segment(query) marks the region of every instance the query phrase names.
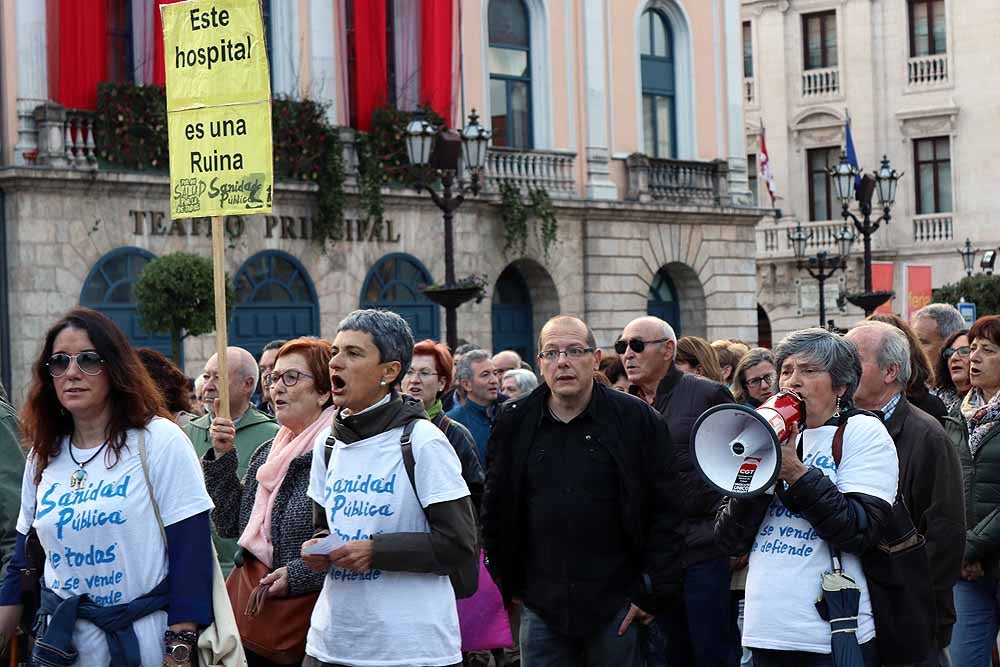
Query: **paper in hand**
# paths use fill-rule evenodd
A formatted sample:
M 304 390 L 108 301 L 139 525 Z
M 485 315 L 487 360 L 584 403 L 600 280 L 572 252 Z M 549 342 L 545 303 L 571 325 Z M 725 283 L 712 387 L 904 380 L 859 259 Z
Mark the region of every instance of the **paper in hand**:
M 302 553 L 308 555 L 326 555 L 346 543 L 339 535 L 334 533 L 325 537 L 310 545 L 302 547 Z

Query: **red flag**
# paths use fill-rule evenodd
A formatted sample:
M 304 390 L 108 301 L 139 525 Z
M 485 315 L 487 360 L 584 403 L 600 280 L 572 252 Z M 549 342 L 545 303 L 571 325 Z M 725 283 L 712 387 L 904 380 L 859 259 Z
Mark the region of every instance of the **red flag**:
M 759 172 L 762 179 L 766 185 L 771 201 L 772 207 L 774 207 L 776 196 L 774 190 L 774 178 L 769 156 L 766 145 L 766 134 L 762 127 L 760 143 L 760 152 L 758 161 L 759 165 Z

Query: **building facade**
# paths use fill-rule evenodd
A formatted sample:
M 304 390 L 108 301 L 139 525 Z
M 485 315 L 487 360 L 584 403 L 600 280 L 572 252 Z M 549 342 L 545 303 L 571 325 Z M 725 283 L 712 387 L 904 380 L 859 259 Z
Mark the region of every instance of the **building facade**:
M 844 225 L 834 187 L 825 170 L 838 161 L 849 116 L 860 165 L 868 171 L 877 169 L 883 154 L 902 173 L 890 222 L 873 235 L 875 289 L 894 289 L 896 298 L 886 307 L 906 318 L 930 300 L 929 288 L 956 282 L 965 275 L 958 250 L 968 238 L 975 249 L 995 249 L 1000 243 L 1000 227 L 989 219 L 995 188 L 988 165 L 1000 148 L 1000 141 L 989 131 L 1000 119 L 1000 93 L 992 83 L 997 58 L 996 39 L 990 27 L 1000 20 L 1000 4 L 986 0 L 890 0 L 742 0 L 742 17 L 746 148 L 751 169 L 756 169 L 763 134 L 774 175 L 780 217 L 762 222 L 757 233 L 758 300 L 777 338 L 789 331 L 817 323 L 818 283 L 798 268 L 786 233 L 798 224 L 813 232 L 806 251 L 837 253 L 834 234 Z M 841 292 L 860 292 L 863 273 L 860 244 L 856 242 L 846 269 L 826 282 L 827 317 L 846 325 L 864 316 L 860 309 L 836 303 Z M 751 188 L 762 205 L 771 206 L 765 184 L 751 179 Z
M 340 239 L 322 245 L 310 240 L 318 203 L 315 184 L 290 181 L 275 186 L 273 215 L 227 217 L 226 268 L 234 283 L 236 301 L 229 327 L 230 342 L 257 352 L 267 340 L 305 334 L 332 335 L 340 318 L 359 306 L 385 307 L 405 315 L 418 337 L 444 339 L 444 312 L 422 295 L 421 287 L 444 281 L 442 215 L 426 194 L 402 188 L 384 189 L 384 222 L 364 220 L 359 207 L 353 127 L 363 129 L 372 100 L 409 110 L 428 97 L 456 127 L 475 108 L 493 132 L 481 196 L 468 198 L 456 215 L 456 274 L 487 276 L 486 298 L 459 308 L 459 337 L 490 349 L 512 348 L 532 356 L 538 329 L 557 312 L 580 315 L 595 327 L 601 346 L 609 346 L 629 319 L 650 312 L 672 321 L 681 333 L 756 341 L 755 227 L 762 213 L 750 201 L 745 154 L 739 0 L 463 0 L 456 2 L 391 0 L 363 5 L 343 0 L 263 2 L 274 95 L 320 100 L 341 138 L 346 169 L 346 220 Z M 142 331 L 131 287 L 149 259 L 178 249 L 210 256 L 211 242 L 205 220 L 170 220 L 166 172 L 123 170 L 96 160 L 89 88 L 69 90 L 71 20 L 53 26 L 53 13 L 74 11 L 74 1 L 0 0 L 0 198 L 6 267 L 3 293 L 9 326 L 0 363 L 14 377 L 26 377 L 47 325 L 78 301 L 113 315 L 137 344 L 167 348 L 166 338 Z M 78 0 L 104 7 L 106 67 L 98 77 L 143 84 L 157 83 L 163 56 L 155 49 L 155 9 L 163 0 Z M 523 253 L 506 253 L 498 190 L 501 183 L 547 190 L 559 220 L 556 243 L 547 254 L 533 232 Z M 422 69 L 441 66 L 415 36 L 455 42 L 448 56 L 455 84 L 446 95 L 428 91 Z M 214 350 L 213 336 L 186 338 L 183 353 L 187 374 L 195 374 Z M 357 63 L 385 43 L 382 77 L 374 88 Z M 428 24 L 444 15 L 445 29 Z

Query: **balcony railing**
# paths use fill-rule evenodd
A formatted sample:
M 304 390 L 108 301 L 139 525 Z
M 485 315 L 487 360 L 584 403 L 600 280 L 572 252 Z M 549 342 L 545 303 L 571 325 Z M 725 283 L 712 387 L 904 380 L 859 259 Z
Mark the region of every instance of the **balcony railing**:
M 947 53 L 927 56 L 913 57 L 908 60 L 908 84 L 914 88 L 930 87 L 949 82 L 948 59 Z
M 744 100 L 745 104 L 750 105 L 756 104 L 756 88 L 755 79 L 752 77 L 746 77 L 744 80 Z
M 838 67 L 805 70 L 802 75 L 802 94 L 804 98 L 814 98 L 834 95 L 839 94 L 840 90 L 839 71 Z
M 576 195 L 576 186 L 574 172 L 575 153 L 562 151 L 522 150 L 495 147 L 488 150 L 485 170 L 487 191 L 496 191 L 500 181 L 512 183 L 524 190 L 531 188 L 544 188 L 552 198 L 571 198 Z
M 60 168 L 81 169 L 96 169 L 97 165 L 96 155 L 97 151 L 94 130 L 94 116 L 93 112 L 67 109 L 54 103 L 47 103 L 37 107 L 33 113 L 38 136 L 38 150 L 33 157 L 36 164 Z
M 932 243 L 942 241 L 950 241 L 953 237 L 953 223 L 952 216 L 947 214 L 944 215 L 939 214 L 913 218 L 913 241 L 916 243 Z

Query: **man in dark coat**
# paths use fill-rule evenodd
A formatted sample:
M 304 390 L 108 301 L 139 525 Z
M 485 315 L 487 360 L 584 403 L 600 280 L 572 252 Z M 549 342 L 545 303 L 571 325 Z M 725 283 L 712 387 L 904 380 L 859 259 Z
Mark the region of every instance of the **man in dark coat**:
M 647 623 L 680 592 L 683 537 L 679 531 L 680 509 L 673 504 L 679 496 L 669 449 L 657 445 L 670 437 L 665 423 L 655 411 L 634 398 L 594 381 L 601 354 L 590 328 L 574 317 L 555 317 L 544 326 L 539 339 L 540 367 L 546 383 L 527 396 L 504 405 L 488 442 L 493 464 L 489 468 L 481 518 L 488 565 L 506 601 L 523 600 L 520 640 L 524 664 L 544 664 L 553 667 L 602 666 L 639 667 L 642 663 L 637 623 Z
M 736 667 L 741 653 L 739 638 L 730 613 L 730 561 L 714 542 L 714 521 L 723 498 L 705 483 L 690 461 L 689 444 L 693 424 L 704 411 L 716 405 L 735 402 L 727 387 L 696 375 L 682 373 L 674 363 L 676 336 L 669 324 L 656 317 L 640 317 L 626 326 L 615 347 L 623 362 L 631 385 L 630 393 L 639 396 L 663 415 L 670 431 L 671 439 L 659 441 L 660 446 L 672 449 L 683 491 L 686 534 L 684 560 L 684 605 L 674 608 L 675 616 L 664 615 L 658 618 L 658 625 L 666 636 L 670 664 L 712 667 Z M 658 667 L 663 665 L 661 640 L 654 633 L 647 645 L 647 661 Z
M 910 376 L 909 347 L 906 336 L 896 328 L 879 322 L 863 322 L 845 336 L 858 350 L 862 363 L 862 377 L 854 397 L 857 407 L 882 414 L 887 429 L 896 445 L 899 464 L 899 487 L 916 529 L 925 537 L 935 600 L 935 614 L 937 622 L 936 649 L 923 665 L 930 667 L 949 664 L 942 656 L 949 645 L 956 616 L 952 591 L 961 569 L 965 536 L 964 503 L 960 463 L 956 452 L 938 421 L 909 402 L 904 393 Z

